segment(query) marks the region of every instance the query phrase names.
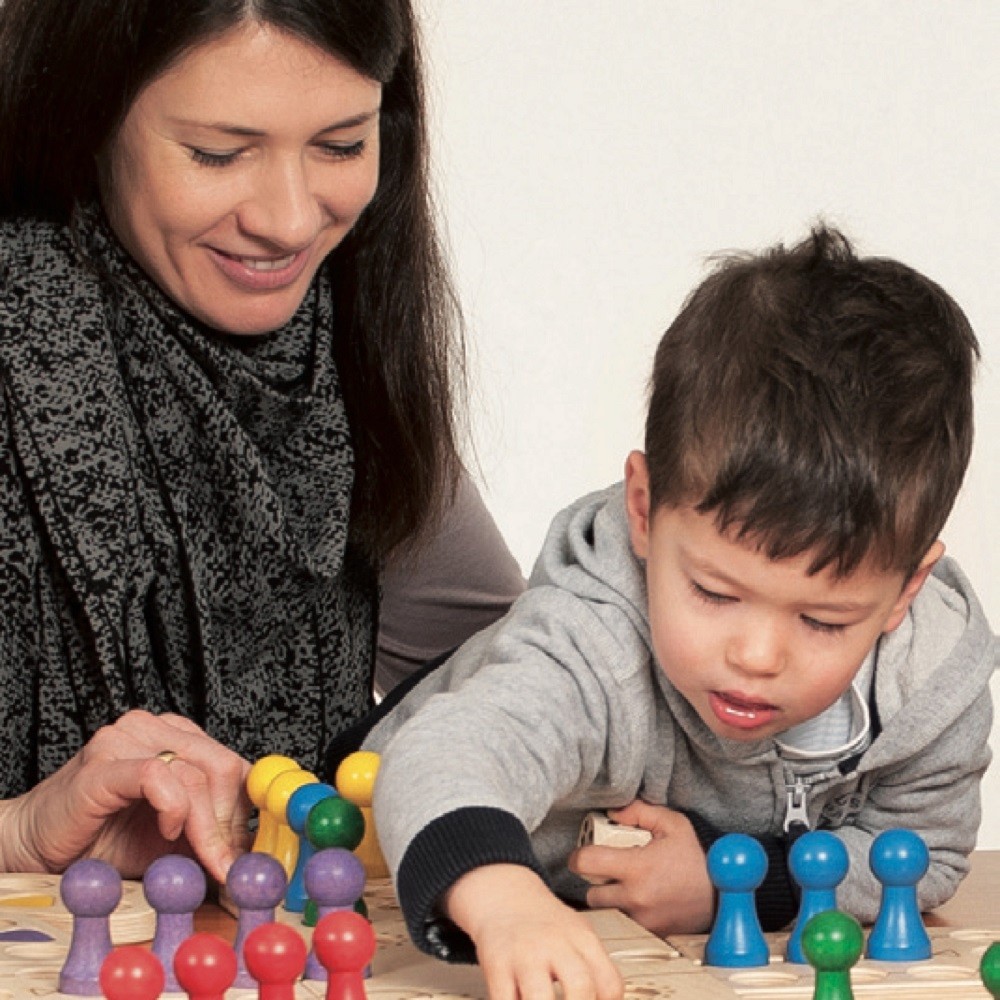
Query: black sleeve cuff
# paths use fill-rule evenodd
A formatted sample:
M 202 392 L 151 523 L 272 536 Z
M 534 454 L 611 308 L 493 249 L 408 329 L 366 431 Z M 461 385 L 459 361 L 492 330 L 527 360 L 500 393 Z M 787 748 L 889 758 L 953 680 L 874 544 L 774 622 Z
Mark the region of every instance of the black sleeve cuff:
M 437 912 L 438 901 L 458 878 L 475 868 L 496 863 L 519 864 L 529 868 L 545 879 L 545 873 L 533 852 L 527 830 L 515 816 L 500 809 L 485 807 L 466 807 L 439 817 L 422 830 L 409 845 L 400 865 L 397 880 L 397 893 L 410 935 L 420 949 L 446 961 L 470 963 L 476 961 L 473 943 L 462 930 Z
M 798 893 L 788 868 L 787 853 L 789 845 L 784 838 L 768 835 L 755 837 L 765 850 L 768 865 L 765 879 L 755 894 L 757 914 L 763 930 L 767 932 L 780 930 L 788 925 L 795 919 L 798 909 Z M 713 843 L 730 831 L 721 830 L 696 813 L 684 811 L 684 815 L 688 818 L 703 849 L 707 852 Z

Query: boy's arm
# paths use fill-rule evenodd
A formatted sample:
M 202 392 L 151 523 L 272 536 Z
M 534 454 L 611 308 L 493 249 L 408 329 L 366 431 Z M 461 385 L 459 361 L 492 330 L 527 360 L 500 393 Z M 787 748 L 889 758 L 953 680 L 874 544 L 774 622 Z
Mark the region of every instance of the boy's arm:
M 919 907 L 926 912 L 949 900 L 969 869 L 968 855 L 974 850 L 981 814 L 980 789 L 982 776 L 990 760 L 989 735 L 993 716 L 988 695 L 970 706 L 966 713 L 931 745 L 900 768 L 878 775 L 859 814 L 848 823 L 834 830 L 848 848 L 850 865 L 847 877 L 838 890 L 839 905 L 865 922 L 876 919 L 883 889 L 869 868 L 869 851 L 877 834 L 893 827 L 913 830 L 925 840 L 930 854 L 930 867 L 917 886 Z
M 636 787 L 642 770 L 632 762 L 641 759 L 648 729 L 645 713 L 625 710 L 617 699 L 627 684 L 612 681 L 593 664 L 611 664 L 619 679 L 630 671 L 648 679 L 647 659 L 639 638 L 613 636 L 586 603 L 545 587 L 547 594 L 529 590 L 506 622 L 473 639 L 427 681 L 431 696 L 419 688 L 399 708 L 405 721 L 397 730 L 392 717 L 374 731 L 367 745 L 383 754 L 374 799 L 376 825 L 413 938 L 424 949 L 440 955 L 440 902 L 446 892 L 465 873 L 488 864 L 516 864 L 542 875 L 529 838 L 558 802 L 609 780 L 608 774 L 634 771 Z M 425 699 L 414 714 L 411 701 Z M 608 723 L 615 718 L 613 737 Z
M 616 1000 L 623 995 L 623 982 L 591 923 L 556 898 L 534 872 L 517 865 L 489 865 L 465 873 L 445 895 L 442 906 L 447 916 L 468 933 L 476 947 L 477 956 L 485 977 L 489 996 L 495 1000 L 550 996 L 553 982 L 559 984 L 567 1000 L 595 997 L 599 1000 Z

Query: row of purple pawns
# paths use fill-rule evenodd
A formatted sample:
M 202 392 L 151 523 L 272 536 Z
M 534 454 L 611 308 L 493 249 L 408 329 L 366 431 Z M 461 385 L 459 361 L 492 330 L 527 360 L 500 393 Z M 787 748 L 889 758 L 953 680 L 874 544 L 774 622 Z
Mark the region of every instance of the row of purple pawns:
M 59 978 L 59 991 L 75 996 L 101 996 L 99 979 L 101 966 L 111 950 L 110 917 L 122 897 L 122 880 L 116 869 L 103 862 L 86 858 L 69 867 L 60 882 L 60 896 L 74 919 L 71 944 Z M 152 951 L 164 971 L 166 991 L 176 991 L 181 985 L 175 973 L 175 956 L 182 943 L 194 935 L 194 913 L 206 898 L 207 884 L 203 870 L 192 859 L 174 854 L 154 861 L 142 881 L 146 899 L 157 914 Z M 283 867 L 272 855 L 250 852 L 237 859 L 227 877 L 227 888 L 238 914 L 234 952 L 237 964 L 233 985 L 249 988 L 258 983 L 245 959 L 245 942 L 257 927 L 272 923 L 286 890 L 287 878 Z M 318 919 L 337 912 L 352 912 L 365 887 L 365 870 L 356 856 L 344 848 L 330 848 L 314 853 L 304 870 L 305 889 L 316 905 Z M 314 949 L 305 958 L 303 978 L 320 981 L 328 979 L 325 967 Z

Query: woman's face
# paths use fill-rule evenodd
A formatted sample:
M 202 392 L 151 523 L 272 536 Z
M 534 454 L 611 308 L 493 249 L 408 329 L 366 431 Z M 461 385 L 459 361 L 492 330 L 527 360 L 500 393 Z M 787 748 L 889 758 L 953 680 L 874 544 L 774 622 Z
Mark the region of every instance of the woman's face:
M 193 49 L 139 93 L 110 148 L 104 186 L 104 203 L 114 230 L 127 249 L 161 289 L 186 311 L 215 329 L 234 334 L 261 334 L 278 328 L 294 314 L 320 264 L 349 231 L 375 193 L 378 178 L 380 85 L 318 48 L 267 25 L 248 24 Z

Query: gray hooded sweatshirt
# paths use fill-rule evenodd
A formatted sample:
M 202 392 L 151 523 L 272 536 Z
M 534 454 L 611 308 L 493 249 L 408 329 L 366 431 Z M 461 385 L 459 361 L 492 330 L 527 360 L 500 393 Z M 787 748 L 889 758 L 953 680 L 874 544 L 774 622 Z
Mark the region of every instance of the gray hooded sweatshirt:
M 436 900 L 463 873 L 486 863 L 522 863 L 541 873 L 563 897 L 582 901 L 585 885 L 565 867 L 586 812 L 624 806 L 637 797 L 687 813 L 705 847 L 723 833 L 738 831 L 759 837 L 769 853 L 770 873 L 757 898 L 765 928 L 780 926 L 794 916 L 795 896 L 785 864 L 789 826 L 833 829 L 849 849 L 850 869 L 838 892 L 838 905 L 867 922 L 876 916 L 882 889 L 868 867 L 869 846 L 881 830 L 903 826 L 921 834 L 930 850 L 930 868 L 917 889 L 923 910 L 948 900 L 965 874 L 980 820 L 980 780 L 990 760 L 991 701 L 988 682 L 998 661 L 998 643 L 970 586 L 954 562 L 944 558 L 926 582 L 899 628 L 880 638 L 871 656 L 871 740 L 860 755 L 801 765 L 787 760 L 773 738 L 751 743 L 728 741 L 715 736 L 663 674 L 652 653 L 644 569 L 630 547 L 622 484 L 583 498 L 556 516 L 526 590 L 505 618 L 468 641 L 371 731 L 365 745 L 383 754 L 374 799 L 376 827 L 416 944 L 444 958 L 468 958 L 467 941 L 435 913 Z

